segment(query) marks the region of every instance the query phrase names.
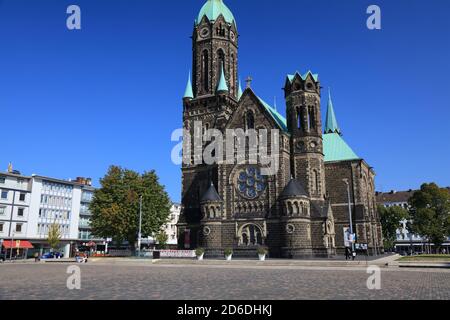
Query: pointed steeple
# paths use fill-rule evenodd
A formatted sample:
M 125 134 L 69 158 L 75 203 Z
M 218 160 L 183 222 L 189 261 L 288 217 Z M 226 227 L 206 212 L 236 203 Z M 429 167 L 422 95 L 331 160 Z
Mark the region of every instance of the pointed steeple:
M 241 80 L 239 79 L 238 95 L 237 97 L 239 101 L 243 93 L 241 84 Z
M 217 89 L 217 91 L 218 93 L 223 92 L 227 92 L 229 91 L 227 83 L 225 78 L 225 74 L 223 65 L 222 64 L 221 70 L 221 74 L 219 82 Z
M 209 188 L 206 192 L 201 199 L 201 201 L 202 203 L 207 202 L 220 202 L 222 201 L 213 183 L 211 181 L 211 184 Z
M 193 93 L 191 79 L 191 74 L 189 71 L 189 75 L 187 84 L 184 96 L 182 97 L 185 99 L 192 99 L 194 98 Z
M 325 134 L 336 133 L 340 134 L 341 136 L 341 131 L 337 122 L 337 120 L 335 114 L 332 100 L 331 95 L 331 90 L 329 90 L 329 95 L 328 108 L 327 112 L 326 121 Z

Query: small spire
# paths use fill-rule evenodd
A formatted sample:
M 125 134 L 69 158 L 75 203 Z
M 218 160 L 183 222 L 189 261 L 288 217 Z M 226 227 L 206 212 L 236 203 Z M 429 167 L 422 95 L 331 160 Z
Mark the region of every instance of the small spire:
M 191 79 L 191 72 L 189 72 L 189 75 L 187 84 L 184 96 L 182 97 L 185 99 L 193 99 L 193 93 Z
M 9 172 L 7 173 L 12 173 L 13 171 L 13 166 L 11 162 L 9 162 L 7 171 Z
M 243 93 L 241 84 L 241 80 L 239 79 L 238 95 L 237 97 L 239 101 L 240 99 L 241 98 Z
M 337 122 L 337 120 L 335 114 L 332 100 L 331 95 L 331 91 L 329 88 L 329 97 L 327 114 L 326 119 L 326 123 L 325 134 L 336 133 L 340 134 L 341 136 L 341 131 Z
M 223 65 L 222 64 L 221 70 L 221 74 L 219 82 L 217 89 L 217 92 L 227 92 L 229 91 L 227 83 L 225 78 L 225 74 Z
M 274 96 L 274 108 L 277 112 L 277 103 L 276 96 Z

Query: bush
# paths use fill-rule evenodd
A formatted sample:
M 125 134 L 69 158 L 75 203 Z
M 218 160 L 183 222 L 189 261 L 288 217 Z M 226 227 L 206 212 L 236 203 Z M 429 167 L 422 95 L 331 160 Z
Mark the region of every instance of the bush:
M 229 256 L 233 254 L 233 250 L 230 248 L 226 248 L 224 251 L 224 255 L 227 256 Z
M 206 251 L 202 248 L 197 248 L 195 251 L 197 257 L 198 257 L 204 254 L 205 252 Z
M 268 252 L 267 248 L 263 247 L 258 247 L 257 251 L 258 255 L 267 255 Z

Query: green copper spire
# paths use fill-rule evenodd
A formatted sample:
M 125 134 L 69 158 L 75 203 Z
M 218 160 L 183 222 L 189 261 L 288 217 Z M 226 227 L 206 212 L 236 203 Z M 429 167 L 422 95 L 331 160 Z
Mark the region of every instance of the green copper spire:
M 223 0 L 208 0 L 203 6 L 200 11 L 197 19 L 195 22 L 197 26 L 206 15 L 209 21 L 215 21 L 221 15 L 223 16 L 226 22 L 231 24 L 234 22 L 236 25 L 235 19 L 232 13 L 228 7 L 223 3 Z
M 239 101 L 243 93 L 241 84 L 241 80 L 239 78 L 239 85 L 238 92 L 238 96 L 237 97 Z
M 222 64 L 221 70 L 221 74 L 219 82 L 217 89 L 217 92 L 227 92 L 229 91 L 227 83 L 225 78 L 225 74 L 223 65 Z
M 341 135 L 341 131 L 337 122 L 333 106 L 331 95 L 331 90 L 329 90 L 329 97 L 327 114 L 326 119 L 326 123 L 325 134 L 334 133 Z
M 194 98 L 193 93 L 191 79 L 191 74 L 189 71 L 189 75 L 187 84 L 184 96 L 182 97 L 185 98 L 192 99 Z

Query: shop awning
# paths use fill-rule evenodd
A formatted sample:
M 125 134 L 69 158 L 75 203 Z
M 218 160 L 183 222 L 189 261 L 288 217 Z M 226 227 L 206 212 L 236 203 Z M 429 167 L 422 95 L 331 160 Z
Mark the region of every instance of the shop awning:
M 16 240 L 12 241 L 10 240 L 7 240 L 3 241 L 3 247 L 6 249 L 12 249 L 10 248 L 17 249 L 32 249 L 33 247 L 34 246 L 30 243 L 32 242 L 21 240 Z

